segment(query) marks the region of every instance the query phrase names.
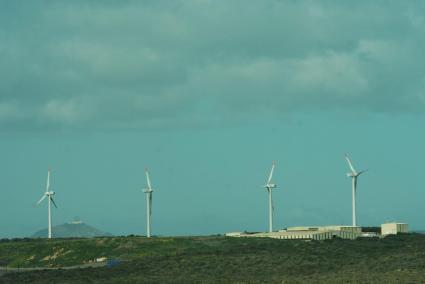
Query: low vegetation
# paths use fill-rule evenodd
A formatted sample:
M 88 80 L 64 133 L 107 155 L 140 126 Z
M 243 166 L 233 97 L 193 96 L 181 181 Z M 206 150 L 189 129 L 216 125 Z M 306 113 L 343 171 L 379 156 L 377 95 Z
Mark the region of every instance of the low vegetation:
M 0 277 L 0 283 L 163 283 L 303 283 L 425 283 L 425 234 L 403 234 L 382 239 L 374 238 L 361 238 L 354 241 L 338 239 L 319 241 L 278 240 L 265 238 L 232 238 L 220 236 L 202 237 L 175 237 L 147 239 L 143 237 L 125 237 L 82 239 L 58 239 L 54 240 L 36 239 L 4 240 L 0 242 L 0 266 L 19 267 L 62 267 L 88 263 L 99 257 L 105 257 L 122 261 L 118 265 L 110 267 L 75 269 L 70 270 L 60 269 L 38 271 L 8 273 Z

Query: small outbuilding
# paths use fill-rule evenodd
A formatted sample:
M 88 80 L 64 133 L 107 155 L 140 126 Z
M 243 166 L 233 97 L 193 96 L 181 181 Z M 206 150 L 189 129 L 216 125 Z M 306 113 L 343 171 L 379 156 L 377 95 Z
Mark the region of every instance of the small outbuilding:
M 384 236 L 394 234 L 403 233 L 407 233 L 408 231 L 408 224 L 406 223 L 386 223 L 381 225 L 381 234 Z

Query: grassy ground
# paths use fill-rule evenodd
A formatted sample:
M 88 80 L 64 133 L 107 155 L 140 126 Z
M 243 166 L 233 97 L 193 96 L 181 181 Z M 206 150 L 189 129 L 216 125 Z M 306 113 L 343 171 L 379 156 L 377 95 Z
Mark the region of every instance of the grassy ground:
M 0 278 L 0 283 L 182 283 L 348 283 L 425 283 L 425 235 L 417 234 L 407 234 L 379 239 L 359 239 L 354 241 L 337 239 L 325 241 L 289 241 L 272 239 L 209 237 L 161 238 L 149 239 L 138 237 L 58 240 L 25 240 L 0 243 L 0 265 L 35 267 L 44 266 L 55 267 L 80 264 L 101 256 L 125 260 L 121 264 L 111 268 L 106 267 L 92 269 L 36 271 L 32 272 L 7 274 Z

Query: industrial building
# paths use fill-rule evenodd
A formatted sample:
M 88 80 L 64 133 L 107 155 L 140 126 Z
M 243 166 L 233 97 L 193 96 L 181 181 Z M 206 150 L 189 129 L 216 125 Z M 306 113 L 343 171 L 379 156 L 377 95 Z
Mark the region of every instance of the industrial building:
M 280 239 L 291 239 L 314 240 L 322 240 L 331 239 L 335 237 L 338 237 L 346 239 L 354 239 L 362 235 L 361 227 L 345 226 L 304 226 L 300 227 L 289 227 L 284 230 L 280 230 L 276 232 L 262 233 L 241 233 L 235 232 L 226 234 L 226 236 L 235 237 L 266 237 Z
M 289 240 L 293 239 L 304 240 L 322 240 L 331 239 L 336 237 L 344 239 L 349 239 L 353 240 L 359 237 L 383 237 L 389 234 L 394 234 L 407 232 L 407 224 L 403 223 L 390 223 L 381 225 L 382 234 L 370 232 L 362 232 L 362 228 L 358 226 L 346 226 L 342 225 L 326 226 L 311 226 L 289 227 L 285 229 L 274 232 L 263 232 L 257 233 L 237 232 L 227 233 L 226 236 L 233 237 L 264 237 Z

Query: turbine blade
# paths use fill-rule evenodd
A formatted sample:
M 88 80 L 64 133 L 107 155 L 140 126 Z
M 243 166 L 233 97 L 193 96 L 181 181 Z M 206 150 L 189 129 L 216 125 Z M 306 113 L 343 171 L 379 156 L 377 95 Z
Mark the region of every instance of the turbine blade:
M 345 157 L 352 172 L 355 173 L 356 173 L 356 171 L 353 166 L 350 159 L 346 153 L 345 156 Z
M 148 170 L 149 169 L 145 169 L 146 177 L 147 181 L 148 189 L 151 190 L 151 184 L 149 175 Z
M 50 197 L 50 199 L 54 206 L 57 208 L 57 206 L 52 197 Z
M 361 174 L 366 172 L 370 169 L 365 169 L 367 170 L 363 170 L 358 173 L 357 176 L 361 175 Z
M 43 195 L 39 201 L 38 201 L 36 205 L 39 205 L 46 197 L 46 195 Z
M 267 183 L 267 184 L 271 184 L 270 183 L 272 179 L 273 174 L 275 166 L 275 162 L 273 162 L 271 170 L 269 176 Z
M 49 167 L 47 177 L 46 188 L 46 192 L 48 192 L 50 188 L 50 173 L 51 171 Z

